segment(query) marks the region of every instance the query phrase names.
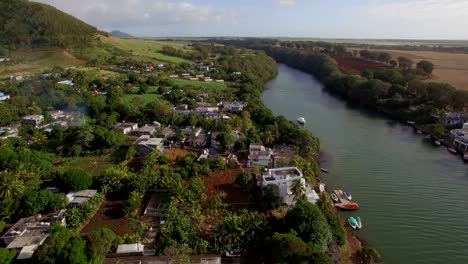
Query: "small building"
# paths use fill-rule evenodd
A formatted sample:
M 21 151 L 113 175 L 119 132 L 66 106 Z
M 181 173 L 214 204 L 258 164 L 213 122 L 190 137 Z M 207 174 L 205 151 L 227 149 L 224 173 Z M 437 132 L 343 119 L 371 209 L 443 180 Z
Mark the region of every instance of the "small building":
M 190 76 L 190 73 L 182 73 L 181 75 L 182 77 L 186 77 Z
M 158 69 L 163 70 L 161 69 L 165 69 L 166 65 L 165 67 L 165 64 L 159 64 L 157 65 Z
M 209 106 L 211 107 L 206 107 L 202 106 L 204 107 L 197 107 L 193 110 L 197 113 L 212 113 L 219 112 L 219 108 L 217 107 Z
M 93 190 L 89 189 L 88 190 L 84 190 L 76 192 L 71 192 L 67 194 L 67 198 L 69 202 L 69 207 L 72 208 L 78 208 L 83 206 L 86 202 L 92 198 L 97 195 L 97 190 Z
M 264 147 L 263 145 L 259 144 L 250 144 L 249 148 L 249 152 L 248 159 L 250 165 L 256 165 L 260 166 L 269 167 L 272 165 L 273 159 L 273 151 L 270 149 Z
M 38 128 L 40 124 L 44 121 L 44 116 L 42 115 L 30 115 L 22 118 L 22 124 L 32 126 L 36 128 Z
M 6 94 L 2 92 L 0 92 L 0 101 L 5 101 L 10 99 L 10 95 Z
M 468 123 L 465 123 L 461 129 L 454 129 L 450 131 L 450 133 L 453 139 L 453 142 L 452 142 L 455 147 L 464 152 L 468 152 Z
M 448 113 L 443 121 L 446 126 L 455 126 L 465 124 L 463 123 L 468 122 L 468 115 L 463 113 L 455 112 L 451 112 L 449 113 Z
M 178 78 L 180 76 L 178 75 L 171 75 L 168 77 L 173 78 Z
M 301 171 L 296 167 L 285 167 L 279 168 L 269 169 L 262 174 L 262 178 L 260 184 L 261 187 L 264 188 L 269 185 L 273 184 L 278 186 L 279 188 L 280 195 L 285 203 L 289 205 L 294 205 L 296 199 L 295 198 L 292 192 L 292 188 L 296 181 L 300 181 L 304 186 L 305 191 L 304 195 L 305 195 L 308 201 L 315 204 L 319 199 L 319 197 L 316 192 L 307 185 Z
M 163 151 L 163 147 L 164 139 L 162 138 L 151 138 L 151 137 L 147 135 L 143 135 L 134 142 L 137 151 L 139 155 L 144 156 L 148 155 L 154 151 L 155 149 L 159 151 Z
M 211 82 L 214 80 L 212 79 L 208 77 L 209 78 L 204 78 L 204 82 Z
M 246 105 L 242 102 L 222 102 L 223 109 L 227 110 L 226 111 L 235 113 L 242 112 L 245 106 Z
M 159 137 L 166 138 L 164 139 L 170 138 L 176 135 L 176 133 L 174 129 L 169 126 L 163 129 L 158 133 L 158 137 Z
M 151 136 L 156 132 L 159 127 L 155 125 L 146 125 L 144 126 L 139 128 L 132 131 L 132 135 L 139 136 L 148 135 L 146 136 Z
M 59 84 L 69 86 L 74 86 L 75 84 L 74 85 L 73 80 L 62 80 L 64 81 L 60 81 L 56 83 Z
M 138 123 L 134 123 L 120 122 L 122 123 L 118 123 L 114 126 L 114 130 L 120 131 L 121 132 L 126 135 L 133 131 L 138 129 Z
M 224 80 L 221 79 L 219 80 L 214 81 L 217 83 L 224 83 Z
M 204 78 L 204 74 L 199 74 L 194 76 L 197 78 Z
M 116 254 L 123 255 L 143 255 L 144 249 L 144 245 L 141 243 L 136 243 L 132 244 L 124 244 L 118 245 L 116 252 Z
M 36 248 L 44 242 L 48 235 L 50 226 L 55 223 L 62 225 L 65 225 L 65 218 L 64 214 L 66 210 L 60 210 L 62 211 L 57 211 L 44 215 L 38 215 L 22 218 L 15 223 L 1 238 L 6 248 L 14 250 L 19 253 L 17 259 L 27 259 L 31 258 Z
M 204 65 L 200 65 L 199 67 L 198 65 L 198 70 L 200 71 L 209 72 L 210 70 L 210 66 Z

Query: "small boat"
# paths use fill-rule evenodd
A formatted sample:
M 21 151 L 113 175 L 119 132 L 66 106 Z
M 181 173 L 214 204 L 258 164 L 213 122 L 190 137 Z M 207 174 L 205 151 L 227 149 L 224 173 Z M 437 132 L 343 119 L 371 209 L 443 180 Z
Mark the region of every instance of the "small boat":
M 306 122 L 305 118 L 303 117 L 299 117 L 297 120 L 298 123 L 301 124 L 305 124 Z
M 405 122 L 409 125 L 415 125 L 415 122 L 413 121 L 407 121 Z
M 420 130 L 417 130 L 417 134 L 422 134 L 424 133 Z
M 356 219 L 357 224 L 357 228 L 360 229 L 362 228 L 362 224 L 361 219 L 358 215 L 355 219 Z
M 340 201 L 336 194 L 335 193 L 331 193 L 331 197 L 333 201 L 337 203 L 340 202 Z
M 335 205 L 338 209 L 351 211 L 356 210 L 360 209 L 359 208 L 359 205 L 357 203 L 351 202 L 350 203 L 344 204 L 339 204 Z
M 466 154 L 463 156 L 463 160 L 467 162 L 468 162 L 468 154 Z
M 349 217 L 348 220 L 348 222 L 351 228 L 355 230 L 358 228 L 358 224 L 356 218 L 352 217 Z
M 448 151 L 453 154 L 458 154 L 457 150 L 456 150 L 453 148 L 450 147 L 446 149 L 448 150 Z
M 320 168 L 321 171 L 327 173 L 329 172 L 329 170 L 325 168 Z
M 319 190 L 321 193 L 325 191 L 325 185 L 326 184 L 322 183 L 320 184 L 319 185 Z
M 441 142 L 439 140 L 435 140 L 434 143 L 436 146 L 441 146 Z
M 431 139 L 431 136 L 430 135 L 426 135 L 425 138 L 426 139 Z
M 338 197 L 341 198 L 346 199 L 345 191 L 344 193 L 342 190 L 338 190 L 337 193 Z
M 348 200 L 352 200 L 352 196 L 351 192 L 344 192 L 345 195 Z

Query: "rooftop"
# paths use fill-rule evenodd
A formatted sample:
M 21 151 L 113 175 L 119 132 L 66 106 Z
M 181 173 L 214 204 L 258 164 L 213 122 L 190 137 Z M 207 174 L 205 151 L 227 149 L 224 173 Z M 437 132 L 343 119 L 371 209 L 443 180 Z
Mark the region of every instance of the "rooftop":
M 281 168 L 278 168 L 270 169 L 263 173 L 263 176 L 264 180 L 269 181 L 288 180 L 291 178 L 300 178 L 302 177 L 302 173 L 300 171 L 297 167 L 285 167 Z

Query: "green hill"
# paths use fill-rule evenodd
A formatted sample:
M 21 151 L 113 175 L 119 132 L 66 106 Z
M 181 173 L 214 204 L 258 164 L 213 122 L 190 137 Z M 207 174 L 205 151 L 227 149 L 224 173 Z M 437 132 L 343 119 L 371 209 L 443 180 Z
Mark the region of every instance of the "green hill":
M 131 35 L 124 32 L 117 30 L 115 30 L 110 32 L 111 36 L 119 38 L 128 39 L 130 39 L 135 38 L 135 37 Z
M 0 0 L 0 47 L 12 50 L 20 48 L 57 47 L 76 49 L 80 49 L 92 45 L 94 39 L 98 31 L 95 27 L 91 26 L 72 16 L 62 12 L 55 8 L 45 4 L 27 1 L 28 0 Z

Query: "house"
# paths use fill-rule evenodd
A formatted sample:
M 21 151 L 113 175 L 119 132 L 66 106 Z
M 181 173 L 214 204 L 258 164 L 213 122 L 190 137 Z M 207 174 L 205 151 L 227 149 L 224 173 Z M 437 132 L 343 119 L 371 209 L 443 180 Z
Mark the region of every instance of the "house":
M 178 78 L 180 76 L 178 75 L 171 75 L 168 77 L 173 78 Z
M 243 73 L 239 72 L 234 72 L 231 74 L 236 75 L 241 75 Z
M 75 85 L 72 80 L 62 80 L 64 81 L 60 81 L 56 83 L 59 84 L 69 86 L 73 86 Z
M 197 107 L 193 110 L 197 113 L 212 113 L 219 112 L 219 108 L 218 107 L 214 107 L 210 106 L 208 107 L 202 106 L 204 107 Z
M 66 210 L 60 210 L 62 211 L 57 211 L 44 215 L 38 215 L 22 218 L 17 221 L 1 238 L 6 248 L 14 250 L 19 253 L 17 259 L 30 259 L 34 252 L 34 250 L 44 242 L 48 235 L 49 229 L 52 224 L 57 223 L 61 225 L 65 225 L 65 217 L 64 215 Z
M 269 169 L 263 173 L 259 185 L 263 188 L 269 185 L 273 184 L 278 186 L 280 195 L 285 203 L 292 206 L 295 202 L 295 198 L 292 192 L 292 188 L 296 181 L 300 181 L 304 185 L 305 189 L 305 195 L 308 201 L 315 204 L 319 199 L 319 197 L 315 191 L 307 185 L 303 176 L 300 170 L 296 167 L 285 167 L 279 168 Z
M 245 106 L 246 105 L 242 102 L 223 102 L 221 103 L 223 107 L 226 111 L 235 113 L 238 112 L 242 112 Z
M 448 113 L 443 121 L 443 123 L 447 126 L 452 126 L 461 125 L 468 121 L 468 115 L 463 113 L 455 112 L 451 112 L 449 113 Z
M 190 73 L 182 73 L 181 76 L 184 77 L 189 77 L 190 75 Z
M 42 115 L 30 115 L 22 118 L 22 124 L 32 126 L 36 128 L 38 128 L 40 124 L 44 121 L 44 116 Z
M 136 140 L 134 144 L 139 155 L 144 156 L 148 155 L 156 149 L 159 151 L 163 151 L 163 145 L 164 139 L 162 138 L 151 138 L 150 136 L 146 135 L 142 135 L 141 137 Z
M 10 99 L 10 95 L 6 94 L 2 92 L 0 92 L 0 101 L 5 101 Z
M 273 151 L 270 149 L 266 148 L 262 145 L 258 144 L 250 144 L 249 148 L 249 152 L 248 159 L 250 165 L 257 165 L 267 167 L 271 166 L 273 161 Z
M 200 65 L 199 67 L 198 65 L 198 70 L 200 71 L 209 72 L 210 70 L 210 66 L 204 65 Z
M 167 138 L 165 139 L 175 136 L 175 134 L 176 134 L 174 129 L 169 126 L 163 129 L 158 133 L 158 137 Z
M 161 69 L 165 69 L 166 65 L 165 67 L 165 64 L 159 64 L 157 65 L 158 69 L 163 70 Z
M 453 139 L 453 145 L 463 152 L 468 152 L 468 123 L 464 123 L 463 127 L 460 129 L 454 129 L 450 131 L 450 133 Z
M 152 135 L 156 132 L 159 127 L 155 125 L 146 125 L 144 126 L 139 128 L 132 131 L 132 135 L 139 136 L 147 135 L 150 136 Z
M 67 198 L 69 203 L 69 207 L 71 208 L 75 208 L 82 207 L 86 202 L 92 198 L 97 195 L 97 190 L 93 190 L 89 189 L 88 190 L 84 190 L 76 192 L 71 192 L 67 194 Z
M 224 80 L 220 79 L 218 80 L 217 80 L 214 82 L 220 83 L 224 83 Z
M 202 128 L 196 127 L 187 127 L 182 130 L 182 133 L 186 136 L 185 144 L 189 146 L 198 148 L 202 148 L 206 147 L 208 143 L 209 135 L 202 130 Z
M 204 74 L 198 74 L 200 75 L 195 75 L 196 78 L 204 78 Z
M 134 123 L 120 122 L 122 123 L 118 123 L 114 126 L 114 130 L 120 131 L 121 132 L 126 135 L 133 131 L 138 129 L 138 123 Z
M 139 255 L 143 255 L 144 249 L 144 245 L 140 243 L 135 243 L 133 244 L 124 244 L 118 245 L 116 252 L 116 254 L 121 255 L 133 255 L 131 256 Z
M 208 77 L 206 78 L 204 78 L 204 82 L 211 82 L 214 80 Z

